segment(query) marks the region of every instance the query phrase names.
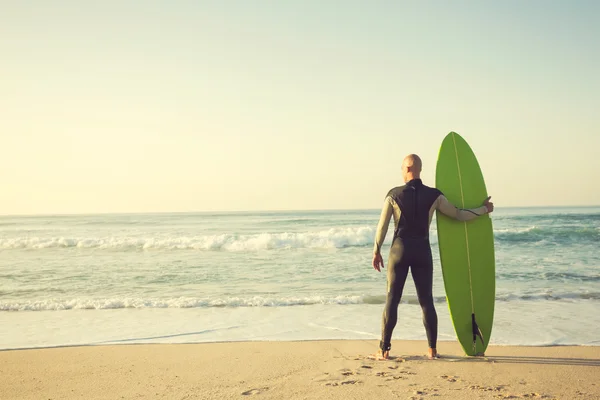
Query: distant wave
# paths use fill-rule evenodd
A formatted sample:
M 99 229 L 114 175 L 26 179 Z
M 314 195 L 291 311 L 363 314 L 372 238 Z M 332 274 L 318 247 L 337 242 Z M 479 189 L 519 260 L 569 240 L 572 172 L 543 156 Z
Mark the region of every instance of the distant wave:
M 161 238 L 112 237 L 100 238 L 79 238 L 57 237 L 52 238 L 34 237 L 23 237 L 11 239 L 0 239 L 0 248 L 7 249 L 36 249 L 59 248 L 91 248 L 125 250 L 143 250 L 158 249 L 181 250 L 220 250 L 239 251 L 296 248 L 339 248 L 372 245 L 375 232 L 374 227 L 348 227 L 346 228 L 334 228 L 320 231 L 293 233 L 264 233 L 247 235 L 225 234 L 185 237 Z
M 495 236 L 496 240 L 504 242 L 525 243 L 541 242 L 543 241 L 553 243 L 563 243 L 582 242 L 586 243 L 593 242 L 600 242 L 600 229 L 593 227 L 583 227 L 579 226 L 565 227 L 543 227 L 531 226 L 526 228 L 499 230 L 495 231 Z
M 534 272 L 520 271 L 522 272 L 500 273 L 498 274 L 498 278 L 505 279 L 508 281 L 513 281 L 517 280 L 526 281 L 534 280 L 532 281 L 549 280 L 553 281 L 584 282 L 600 282 L 600 274 L 594 273 L 590 270 L 590 274 L 581 274 L 574 272 L 542 271 L 532 271 Z
M 517 221 L 529 221 L 534 222 L 545 221 L 555 223 L 581 223 L 579 222 L 587 223 L 591 221 L 600 221 L 600 213 L 597 212 L 593 213 L 558 213 L 536 214 L 522 215 L 502 216 L 494 217 L 496 218 Z
M 584 293 L 578 292 L 580 293 L 546 293 L 526 294 L 520 295 L 510 294 L 498 295 L 496 298 L 497 301 L 530 301 L 551 300 L 555 301 L 568 300 L 600 300 L 600 292 Z
M 367 296 L 338 295 L 334 296 L 280 297 L 276 296 L 270 297 L 260 296 L 217 298 L 186 298 L 182 297 L 165 299 L 141 298 L 71 299 L 67 300 L 53 299 L 30 301 L 0 302 L 0 311 L 50 311 L 85 309 L 94 310 L 108 309 L 143 308 L 201 308 L 224 307 L 284 307 L 295 306 L 328 305 L 385 304 L 386 299 L 385 295 Z M 563 293 L 559 294 L 543 293 L 524 295 L 505 294 L 496 296 L 496 301 L 519 301 L 600 300 L 600 292 L 595 293 Z M 410 295 L 402 297 L 402 304 L 419 305 L 418 298 Z M 433 298 L 436 303 L 445 303 L 446 299 L 442 296 Z

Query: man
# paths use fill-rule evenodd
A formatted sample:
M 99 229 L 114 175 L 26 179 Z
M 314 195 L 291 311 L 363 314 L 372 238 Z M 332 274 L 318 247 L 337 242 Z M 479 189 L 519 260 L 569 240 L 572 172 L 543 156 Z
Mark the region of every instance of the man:
M 377 229 L 372 262 L 374 269 L 380 272 L 384 265 L 380 250 L 385 238 L 390 220 L 393 214 L 395 229 L 388 261 L 387 288 L 387 300 L 383 314 L 381 342 L 377 358 L 388 359 L 390 350 L 392 333 L 397 321 L 397 311 L 406 279 L 410 267 L 422 313 L 429 346 L 428 355 L 429 359 L 438 358 L 436 347 L 438 322 L 432 294 L 433 268 L 431 249 L 429 241 L 429 228 L 435 209 L 446 215 L 461 221 L 467 221 L 493 211 L 494 207 L 488 196 L 481 207 L 473 209 L 459 209 L 452 205 L 439 190 L 424 185 L 420 178 L 422 163 L 420 158 L 415 154 L 409 154 L 402 162 L 402 172 L 405 185 L 391 189 L 386 197 Z

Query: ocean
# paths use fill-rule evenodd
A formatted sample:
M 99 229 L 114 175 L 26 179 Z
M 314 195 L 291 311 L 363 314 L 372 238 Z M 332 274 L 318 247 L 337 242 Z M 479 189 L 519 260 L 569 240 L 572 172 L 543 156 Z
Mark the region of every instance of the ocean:
M 386 272 L 378 273 L 371 266 L 373 240 L 380 210 L 327 211 L 23 216 L 0 216 L 0 349 L 132 343 L 184 343 L 238 341 L 271 341 L 337 339 L 379 340 L 386 287 Z M 495 234 L 496 273 L 496 303 L 491 345 L 600 345 L 600 207 L 579 208 L 497 208 L 492 217 Z M 414 285 L 408 277 L 393 339 L 426 339 Z M 456 340 L 445 299 L 434 220 L 430 233 L 434 262 L 434 294 L 439 321 L 440 352 L 444 341 Z M 384 248 L 385 262 L 393 229 L 389 229 Z

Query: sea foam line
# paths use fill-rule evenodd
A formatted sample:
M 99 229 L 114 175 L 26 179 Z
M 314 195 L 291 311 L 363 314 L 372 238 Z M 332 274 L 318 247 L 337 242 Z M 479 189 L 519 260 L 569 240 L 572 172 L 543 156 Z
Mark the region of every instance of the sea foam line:
M 183 297 L 162 299 L 128 298 L 84 299 L 71 299 L 67 300 L 51 299 L 35 301 L 13 302 L 0 302 L 0 311 L 33 311 L 85 309 L 93 310 L 108 309 L 139 308 L 196 308 L 219 307 L 274 307 L 325 304 L 338 304 L 338 305 L 363 303 L 363 296 L 341 296 L 276 297 L 253 296 L 247 297 L 212 298 L 197 298 Z
M 52 299 L 21 301 L 8 301 L 0 302 L 0 311 L 49 311 L 72 310 L 97 310 L 135 308 L 175 308 L 250 307 L 282 307 L 320 305 L 353 305 L 360 304 L 381 305 L 386 303 L 386 295 L 316 295 L 314 296 L 250 296 L 244 297 L 210 298 L 179 297 L 175 298 L 146 298 L 136 297 L 87 299 L 83 298 L 67 299 Z M 497 294 L 496 301 L 510 302 L 521 301 L 595 301 L 600 300 L 600 293 L 535 293 L 522 295 L 506 294 Z M 419 305 L 418 297 L 412 295 L 404 295 L 401 304 Z M 435 303 L 445 303 L 445 296 L 438 296 L 434 298 Z

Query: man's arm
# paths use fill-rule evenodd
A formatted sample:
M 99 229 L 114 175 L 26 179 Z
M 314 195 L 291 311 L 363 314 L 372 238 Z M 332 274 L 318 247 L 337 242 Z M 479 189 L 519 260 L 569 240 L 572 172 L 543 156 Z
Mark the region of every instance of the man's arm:
M 391 217 L 393 214 L 393 210 L 390 197 L 386 197 L 382 210 L 377 228 L 374 247 L 373 252 L 373 259 L 372 264 L 374 269 L 380 272 L 384 265 L 382 257 L 380 251 L 386 235 Z
M 446 197 L 442 194 L 436 199 L 436 209 L 440 211 L 444 214 L 450 217 L 460 221 L 467 221 L 472 220 L 480 216 L 488 213 L 493 210 L 493 203 L 489 202 L 489 198 L 485 200 L 484 205 L 477 208 L 469 209 L 460 209 L 458 208 L 448 201 Z
M 381 247 L 385 239 L 391 217 L 392 217 L 393 211 L 392 205 L 389 197 L 386 197 L 381 213 L 379 221 L 377 228 L 374 247 L 373 252 L 374 255 L 380 254 Z

